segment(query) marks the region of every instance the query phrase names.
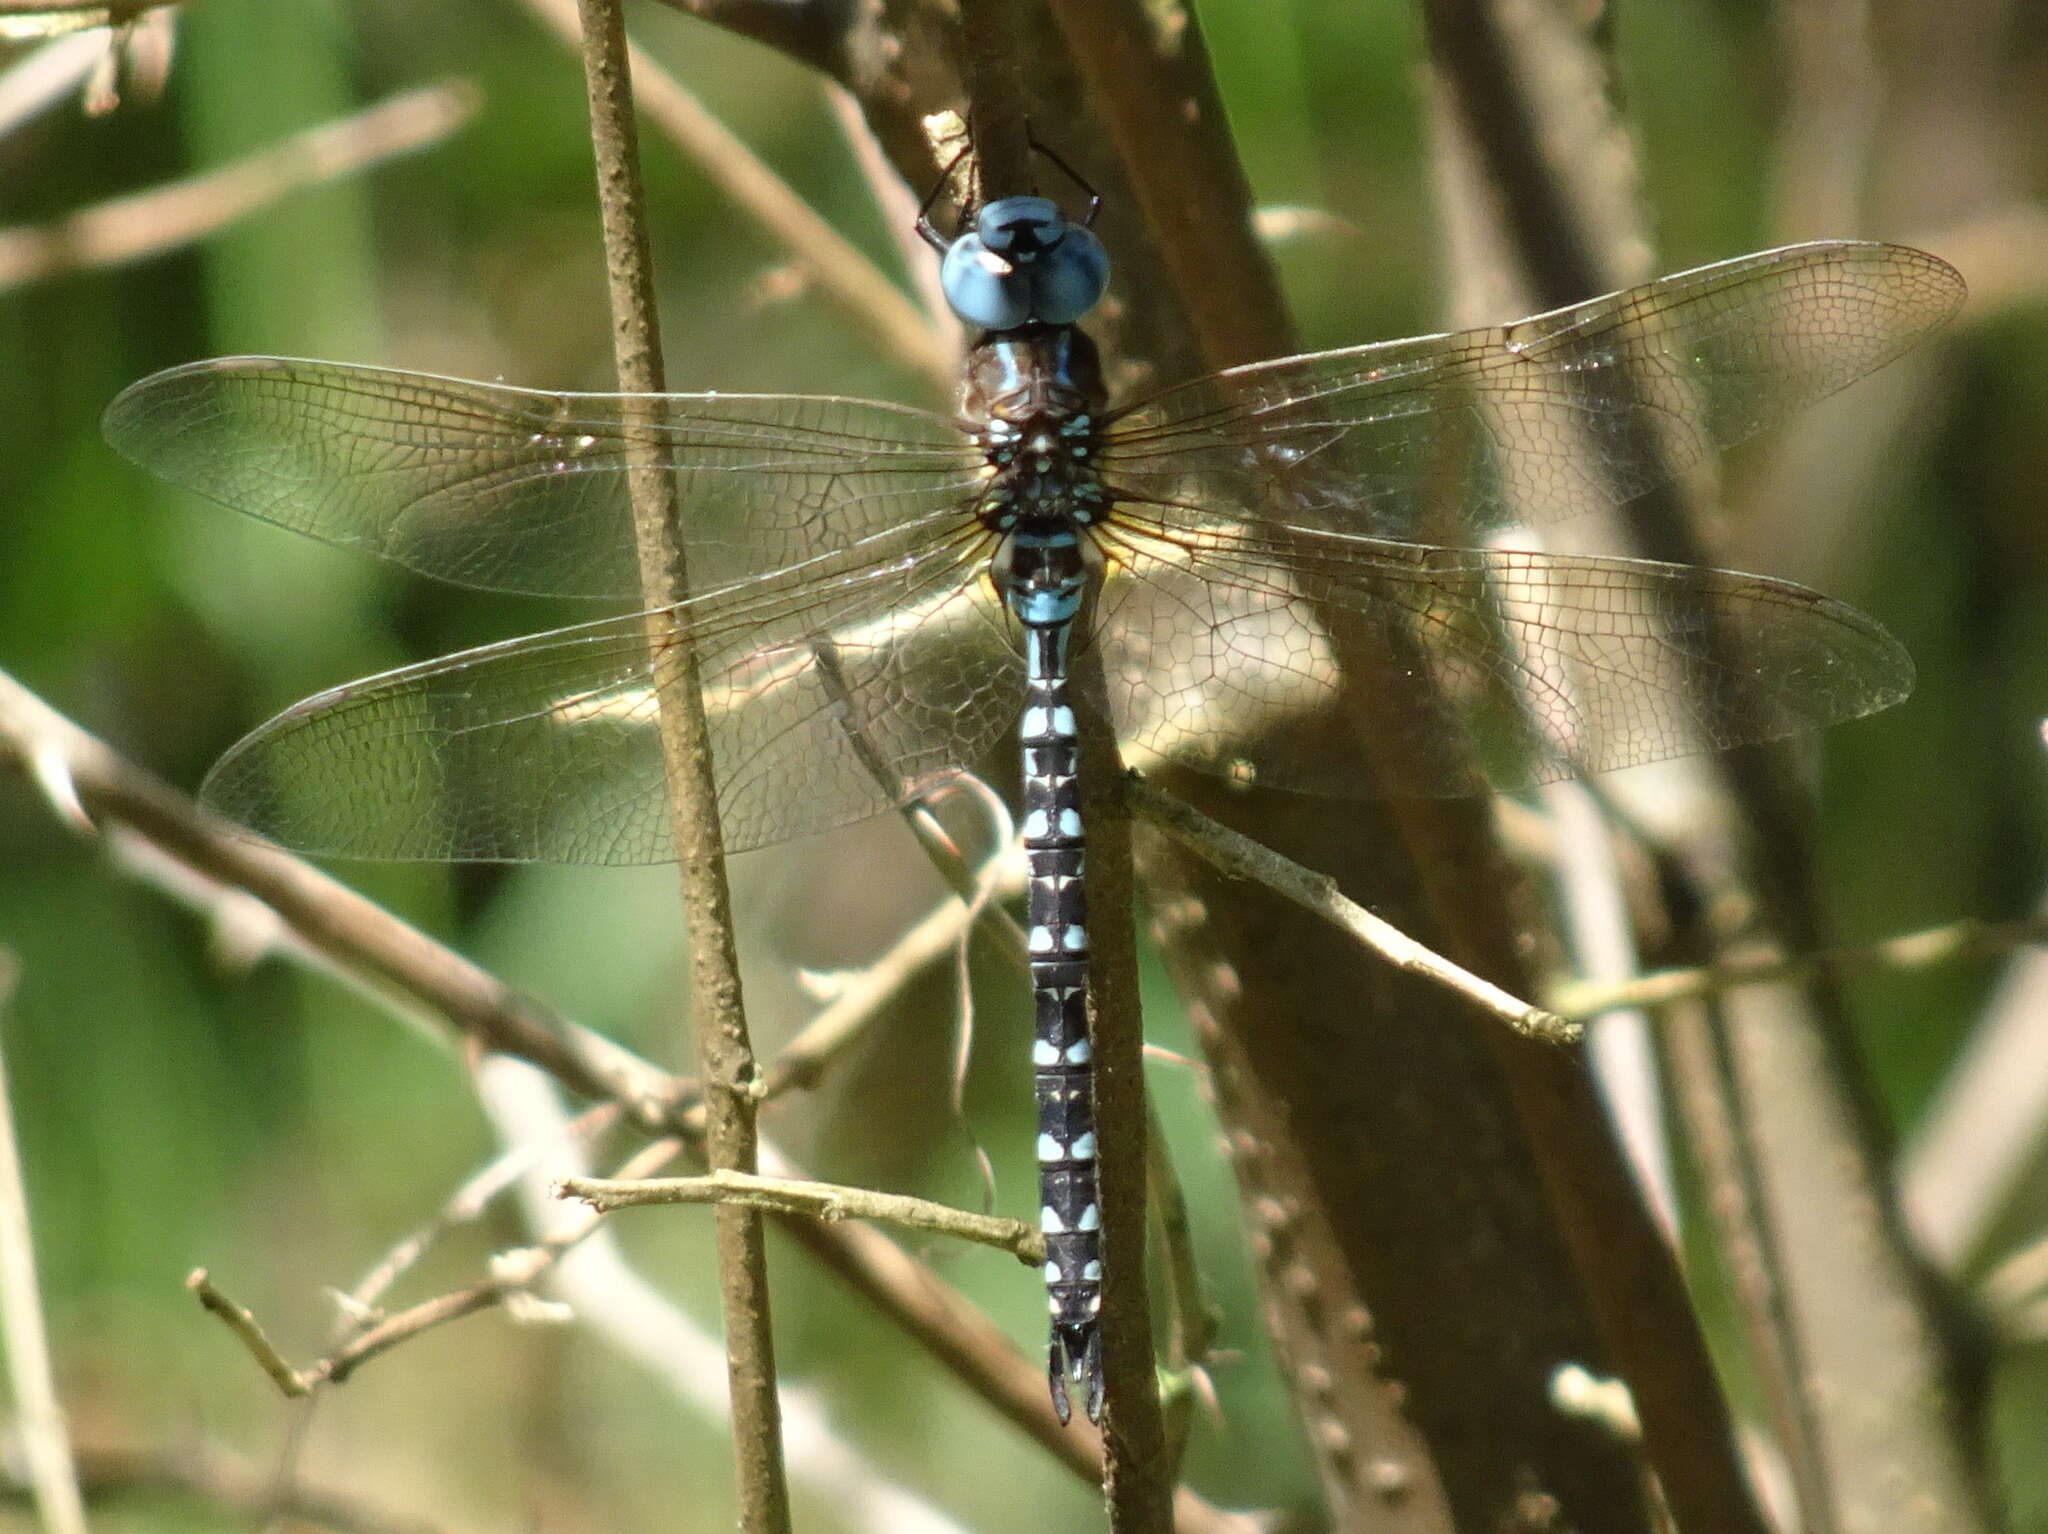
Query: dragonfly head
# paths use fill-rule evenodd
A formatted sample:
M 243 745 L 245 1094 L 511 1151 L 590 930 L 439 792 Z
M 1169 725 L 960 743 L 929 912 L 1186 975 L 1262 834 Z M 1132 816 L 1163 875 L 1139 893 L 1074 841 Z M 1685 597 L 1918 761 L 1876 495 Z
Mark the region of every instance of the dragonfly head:
M 1103 245 L 1089 228 L 1066 218 L 1052 200 L 1032 195 L 999 199 L 981 208 L 973 229 L 952 240 L 942 259 L 941 282 L 949 305 L 963 321 L 989 331 L 1015 330 L 1030 324 L 1071 325 L 1086 315 L 1102 297 L 1110 267 Z

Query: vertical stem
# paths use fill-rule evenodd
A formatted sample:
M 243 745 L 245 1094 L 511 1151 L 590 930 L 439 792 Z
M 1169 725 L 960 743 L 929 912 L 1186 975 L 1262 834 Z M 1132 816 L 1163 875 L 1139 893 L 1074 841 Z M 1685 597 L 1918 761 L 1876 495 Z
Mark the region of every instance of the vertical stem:
M 0 1069 L 0 1319 L 4 1319 L 6 1352 L 24 1458 L 41 1528 L 49 1534 L 85 1534 L 87 1527 L 65 1422 L 52 1374 L 36 1275 L 32 1231 L 12 1113 L 10 1090 L 4 1069 Z M 0 951 L 0 1010 L 4 1007 L 14 983 L 13 960 Z
M 1096 1166 L 1102 1221 L 1103 1302 L 1101 1336 L 1104 1389 L 1104 1485 L 1112 1530 L 1145 1531 L 1172 1526 L 1172 1468 L 1159 1401 L 1146 1276 L 1146 1148 L 1148 1128 L 1144 1105 L 1142 1024 L 1137 996 L 1130 833 L 1121 797 L 1122 770 L 1109 732 L 1099 650 L 1079 642 L 1071 659 L 1072 691 L 1084 705 L 1078 746 L 1083 820 L 1087 828 L 1088 1008 L 1098 1149 Z M 961 8 L 966 82 L 972 104 L 981 197 L 1013 195 L 1032 186 L 1027 132 L 1029 101 L 1015 66 L 1018 48 L 1014 6 L 982 0 Z
M 648 434 L 632 446 L 630 488 L 659 703 L 659 720 L 691 958 L 691 1000 L 706 1112 L 706 1156 L 712 1169 L 755 1170 L 755 1062 L 743 1014 L 710 749 L 693 646 L 668 611 L 689 595 L 674 483 L 662 469 L 648 418 L 626 412 L 627 424 Z M 586 74 L 620 385 L 631 394 L 657 394 L 663 382 L 623 24 L 617 0 L 580 0 Z M 721 1204 L 714 1216 L 730 1388 L 741 1528 L 752 1534 L 778 1534 L 791 1526 L 783 1471 L 762 1217 L 737 1205 Z

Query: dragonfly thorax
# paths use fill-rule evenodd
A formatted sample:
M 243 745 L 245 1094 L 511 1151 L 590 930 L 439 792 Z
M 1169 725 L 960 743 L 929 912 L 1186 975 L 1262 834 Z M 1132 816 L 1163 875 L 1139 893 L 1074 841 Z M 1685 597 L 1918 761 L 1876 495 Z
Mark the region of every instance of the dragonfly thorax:
M 1085 336 L 1068 327 L 1035 327 L 1028 330 L 986 337 L 971 352 L 963 406 L 964 424 L 983 450 L 987 481 L 978 507 L 983 524 L 1000 533 L 1018 529 L 1046 533 L 1098 520 L 1109 499 L 1095 468 L 1101 425 L 1102 393 L 1096 351 Z

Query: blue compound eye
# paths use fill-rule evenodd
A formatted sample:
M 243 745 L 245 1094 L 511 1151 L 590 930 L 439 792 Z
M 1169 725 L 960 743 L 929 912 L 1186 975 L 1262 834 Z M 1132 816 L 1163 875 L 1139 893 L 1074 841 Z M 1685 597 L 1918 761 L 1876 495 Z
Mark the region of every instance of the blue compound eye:
M 941 285 L 949 306 L 962 321 L 993 332 L 1014 329 L 1030 320 L 1030 284 L 1011 262 L 989 250 L 978 233 L 970 233 L 957 238 L 948 248 L 941 262 Z
M 1092 231 L 1082 225 L 1066 224 L 1059 243 L 1039 258 L 1032 270 L 1032 317 L 1049 324 L 1062 325 L 1076 323 L 1093 309 L 1104 293 L 1110 272 L 1107 252 Z
M 973 232 L 962 235 L 949 246 L 942 261 L 941 282 L 949 304 L 960 319 L 987 330 L 1010 330 L 1031 323 L 1062 325 L 1076 323 L 1098 303 L 1108 280 L 1108 259 L 1102 244 L 1087 227 L 1069 222 L 1050 199 L 1014 196 L 991 203 L 979 212 Z

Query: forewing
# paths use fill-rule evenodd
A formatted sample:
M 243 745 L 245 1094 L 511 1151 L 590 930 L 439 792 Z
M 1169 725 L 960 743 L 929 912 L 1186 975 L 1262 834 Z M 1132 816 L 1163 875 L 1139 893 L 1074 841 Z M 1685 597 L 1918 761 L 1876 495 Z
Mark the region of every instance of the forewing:
M 1621 504 L 1888 362 L 1953 315 L 1965 294 L 1961 277 L 1937 258 L 1902 247 L 1851 241 L 1799 245 L 1704 267 L 1504 327 L 1396 341 L 1245 366 L 1167 391 L 1130 411 L 1110 432 L 1101 460 L 1106 482 L 1131 499 L 1377 537 L 1443 542 L 1514 523 L 1540 523 Z
M 473 587 L 553 595 L 632 597 L 640 592 L 625 474 L 624 396 L 550 393 L 382 369 L 271 357 L 237 357 L 190 364 L 140 380 L 109 405 L 102 427 L 120 452 L 169 482 L 242 512 L 345 547 L 359 548 L 426 575 Z M 842 548 L 963 498 L 978 460 L 957 429 L 942 417 L 909 408 L 834 396 L 660 395 L 652 434 L 657 452 L 679 483 L 693 587 L 702 592 Z
M 1776 738 L 1866 714 L 1904 698 L 1914 677 L 1906 652 L 1867 615 L 1789 582 L 1719 570 L 1503 549 L 1448 549 L 1295 530 L 1283 537 L 1260 530 L 1149 528 L 1119 519 L 1110 538 L 1114 568 L 1103 590 L 1100 636 L 1113 711 L 1136 764 L 1164 759 L 1245 782 L 1326 794 L 1446 796 L 1500 789 Z
M 210 808 L 305 853 L 385 859 L 636 864 L 672 858 L 646 615 L 593 622 L 477 649 L 339 687 L 295 705 L 237 745 L 210 774 L 203 795 Z M 734 852 L 838 826 L 906 802 L 948 769 L 978 763 L 1018 714 L 1022 675 L 987 582 L 973 578 L 985 551 L 961 538 L 897 560 L 815 561 L 798 573 L 687 602 L 663 615 L 666 643 L 689 638 L 700 660 L 714 769 L 727 845 Z

